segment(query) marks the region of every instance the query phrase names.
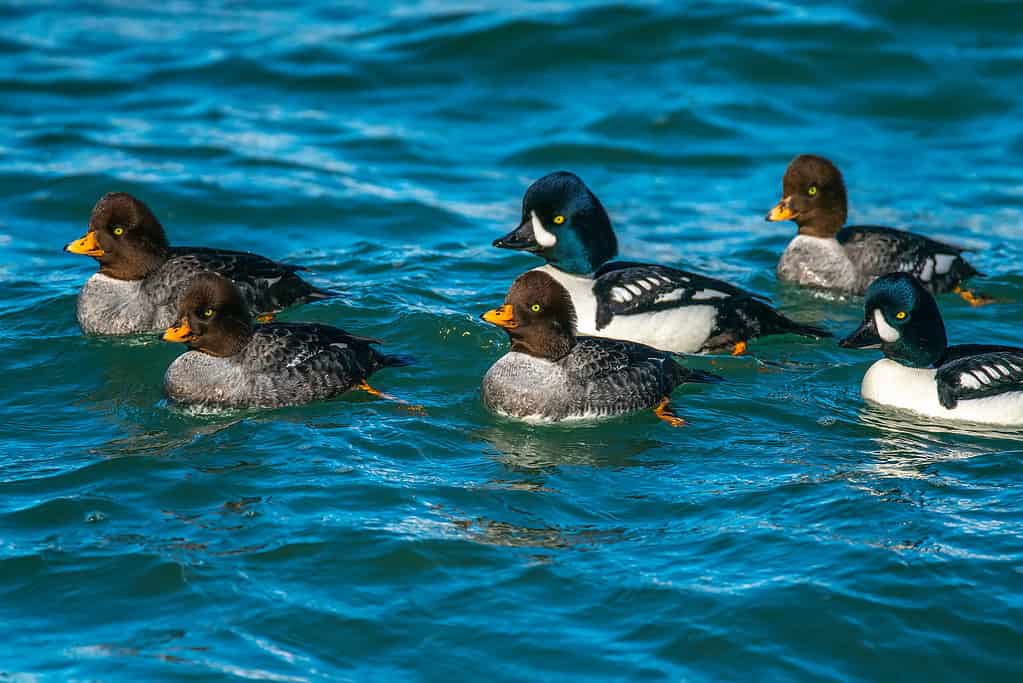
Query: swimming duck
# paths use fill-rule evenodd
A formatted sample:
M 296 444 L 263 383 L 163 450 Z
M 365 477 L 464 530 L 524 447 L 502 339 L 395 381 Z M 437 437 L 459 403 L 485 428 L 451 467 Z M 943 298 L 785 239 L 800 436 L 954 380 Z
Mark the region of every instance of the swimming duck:
M 384 355 L 372 347 L 378 340 L 354 335 L 333 326 L 308 323 L 275 323 L 255 325 L 240 288 L 229 280 L 215 273 L 204 273 L 194 277 L 180 300 L 176 314 L 177 322 L 164 333 L 163 340 L 186 343 L 190 349 L 172 362 L 165 375 L 165 389 L 170 398 L 181 403 L 217 407 L 275 407 L 300 404 L 333 397 L 357 387 L 379 396 L 365 381 L 380 368 L 407 365 L 410 361 L 407 357 Z
M 535 269 L 522 275 L 513 283 L 503 306 L 483 313 L 482 319 L 503 328 L 511 340 L 511 349 L 488 370 L 482 382 L 482 401 L 490 410 L 504 416 L 539 422 L 609 417 L 652 408 L 660 418 L 677 427 L 685 423 L 669 407 L 669 396 L 677 386 L 687 382 L 713 382 L 722 379 L 714 375 L 683 368 L 667 353 L 637 343 L 576 335 L 576 314 L 570 294 L 553 276 Z
M 743 353 L 747 340 L 764 335 L 790 333 L 815 337 L 832 336 L 824 329 L 795 322 L 772 308 L 766 298 L 716 279 L 660 265 L 611 261 L 617 255 L 617 240 L 604 206 L 576 174 L 568 172 L 556 172 L 540 178 L 527 189 L 522 202 L 521 224 L 509 234 L 494 241 L 495 247 L 528 251 L 542 257 L 548 264 L 537 269 L 555 278 L 569 293 L 578 316 L 578 331 L 582 334 L 628 340 L 675 353 L 722 352 Z
M 802 285 L 862 295 L 877 277 L 892 272 L 911 272 L 934 294 L 956 291 L 972 304 L 984 303 L 983 299 L 961 288 L 963 281 L 980 273 L 962 257 L 963 249 L 916 234 L 882 226 L 844 226 L 847 216 L 847 201 L 845 184 L 840 170 L 827 158 L 805 154 L 796 157 L 788 166 L 783 177 L 783 197 L 765 218 L 769 221 L 794 220 L 798 227 L 798 234 L 788 245 L 777 266 L 777 278 Z
M 334 294 L 310 285 L 295 273 L 302 267 L 282 264 L 251 253 L 195 247 L 171 247 L 160 223 L 144 203 L 127 193 L 108 193 L 93 208 L 86 236 L 67 244 L 64 251 L 94 257 L 99 263 L 99 272 L 90 277 L 81 290 L 77 303 L 77 316 L 81 329 L 88 334 L 126 334 L 162 330 L 173 322 L 178 299 L 192 277 L 202 272 L 218 272 L 237 283 L 249 307 L 260 314 L 276 312 L 291 305 L 328 297 Z
M 863 379 L 861 393 L 865 400 L 934 417 L 1004 425 L 1023 425 L 1023 349 L 996 345 L 964 345 L 948 346 L 943 320 L 934 298 L 919 279 L 905 273 L 893 273 L 878 278 L 868 289 L 865 301 L 865 318 L 859 328 L 839 343 L 844 348 L 880 348 L 886 357 L 870 367 Z

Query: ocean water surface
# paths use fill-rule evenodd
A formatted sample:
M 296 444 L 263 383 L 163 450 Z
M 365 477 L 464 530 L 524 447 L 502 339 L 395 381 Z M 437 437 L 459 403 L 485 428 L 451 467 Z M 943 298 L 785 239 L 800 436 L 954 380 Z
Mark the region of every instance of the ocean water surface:
M 790 158 L 805 151 L 830 156 L 846 173 L 853 221 L 904 226 L 973 248 L 982 290 L 1000 302 L 977 310 L 955 297 L 940 298 L 952 340 L 1018 344 L 1023 322 L 1023 43 L 1019 4 L 865 0 L 800 7 L 776 2 L 334 2 L 278 3 L 5 0 L 0 5 L 0 619 L 0 681 L 676 680 L 1019 680 L 1023 672 L 1023 444 L 1019 430 L 963 430 L 862 405 L 858 380 L 877 355 L 790 336 L 755 342 L 746 358 L 697 358 L 692 364 L 728 376 L 725 385 L 682 387 L 674 400 L 690 426 L 672 430 L 648 413 L 596 425 L 533 427 L 496 419 L 479 405 L 478 381 L 507 345 L 503 333 L 478 319 L 536 259 L 489 246 L 516 224 L 522 193 L 533 179 L 560 168 L 578 172 L 604 202 L 617 226 L 622 255 L 698 270 L 768 295 L 788 314 L 846 334 L 862 317 L 862 300 L 818 295 L 778 285 L 773 268 L 795 226 L 764 223 Z M 161 394 L 162 373 L 181 348 L 150 337 L 84 338 L 75 323 L 75 296 L 95 263 L 60 250 L 83 233 L 94 201 L 114 190 L 129 191 L 151 205 L 174 243 L 246 249 L 310 267 L 309 278 L 344 297 L 287 311 L 282 319 L 323 321 L 386 340 L 386 350 L 415 355 L 417 365 L 378 373 L 375 386 L 425 408 L 425 417 L 364 394 L 298 408 L 201 415 L 167 405 Z

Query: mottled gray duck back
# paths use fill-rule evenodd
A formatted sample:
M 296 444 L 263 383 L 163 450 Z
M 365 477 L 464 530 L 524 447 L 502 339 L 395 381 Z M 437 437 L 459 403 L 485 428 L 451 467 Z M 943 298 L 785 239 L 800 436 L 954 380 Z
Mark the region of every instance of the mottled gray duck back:
M 295 267 L 277 263 L 253 254 L 196 248 L 174 250 L 179 252 L 142 280 L 128 281 L 115 279 L 97 272 L 87 281 L 78 297 L 78 319 L 83 332 L 91 334 L 126 334 L 161 331 L 174 324 L 178 299 L 196 275 L 207 272 L 217 272 L 234 281 L 251 311 L 258 313 L 272 313 L 294 304 L 329 295 L 314 288 L 294 273 Z
M 197 351 L 188 351 L 172 362 L 165 375 L 165 389 L 170 398 L 181 403 L 215 407 L 255 407 L 268 408 L 300 404 L 335 397 L 353 388 L 386 362 L 386 358 L 362 342 L 326 341 L 318 333 L 323 326 L 307 325 L 272 324 L 258 327 L 249 342 L 238 354 L 230 357 L 216 357 Z
M 489 409 L 499 414 L 531 421 L 552 421 L 594 418 L 625 414 L 654 407 L 691 374 L 676 363 L 667 354 L 638 344 L 601 338 L 581 337 L 568 355 L 554 362 L 518 352 L 509 352 L 498 360 L 487 372 L 482 383 L 482 400 Z

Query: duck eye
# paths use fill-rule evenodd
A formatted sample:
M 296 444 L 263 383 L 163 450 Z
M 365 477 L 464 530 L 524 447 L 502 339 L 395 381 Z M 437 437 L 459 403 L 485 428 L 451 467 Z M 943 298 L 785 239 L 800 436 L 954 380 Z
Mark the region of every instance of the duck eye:
M 900 311 L 895 314 L 896 319 L 900 320 L 904 320 L 907 316 L 907 312 L 905 311 Z
M 123 235 L 125 231 L 124 227 L 120 226 L 115 226 L 112 231 L 115 236 L 119 236 Z
M 555 224 L 560 225 L 564 223 L 566 219 L 565 220 L 565 216 L 561 215 L 556 215 L 553 220 Z
M 540 312 L 542 307 L 538 304 L 534 304 L 530 307 L 532 312 Z
M 812 197 L 817 195 L 818 190 L 817 186 L 813 185 L 811 185 L 808 189 L 808 195 Z
M 214 314 L 214 309 L 210 308 L 206 308 L 203 312 L 202 314 L 204 318 L 209 318 L 213 316 Z

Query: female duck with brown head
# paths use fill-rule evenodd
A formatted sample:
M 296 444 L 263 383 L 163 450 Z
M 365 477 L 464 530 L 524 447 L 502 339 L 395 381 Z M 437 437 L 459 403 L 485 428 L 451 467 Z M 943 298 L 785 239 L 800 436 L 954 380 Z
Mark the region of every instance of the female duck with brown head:
M 489 409 L 501 415 L 536 422 L 602 418 L 654 408 L 658 416 L 676 426 L 684 423 L 668 409 L 669 396 L 676 387 L 687 382 L 719 382 L 719 377 L 679 366 L 670 354 L 636 343 L 602 338 L 577 336 L 575 310 L 569 293 L 558 281 L 543 271 L 530 271 L 516 279 L 507 295 L 504 305 L 483 314 L 483 319 L 504 329 L 511 341 L 511 349 L 488 370 L 482 384 L 482 401 Z
M 180 300 L 175 317 L 176 323 L 164 333 L 163 340 L 184 343 L 191 349 L 173 361 L 165 374 L 165 388 L 169 397 L 181 403 L 205 406 L 238 408 L 294 405 L 333 397 L 355 388 L 361 388 L 377 394 L 365 382 L 376 371 L 385 367 L 406 365 L 411 361 L 407 357 L 382 354 L 373 347 L 379 340 L 353 335 L 339 328 L 314 323 L 274 323 L 256 326 L 238 287 L 222 276 L 205 272 L 193 279 Z
M 981 303 L 981 299 L 960 289 L 961 282 L 979 273 L 962 257 L 963 249 L 916 234 L 882 226 L 844 226 L 847 218 L 847 195 L 842 174 L 832 162 L 823 157 L 806 154 L 797 157 L 790 163 L 783 177 L 783 197 L 765 218 L 769 221 L 793 220 L 798 225 L 798 233 L 785 250 L 777 266 L 779 279 L 807 286 L 862 295 L 877 277 L 892 272 L 911 272 L 931 293 L 958 292 L 971 303 Z
M 195 247 L 171 247 L 158 220 L 143 202 L 126 193 L 109 193 L 98 201 L 92 212 L 87 233 L 64 248 L 67 252 L 89 256 L 97 260 L 101 268 L 84 285 L 78 297 L 77 316 L 83 332 L 90 334 L 129 334 L 163 329 L 173 321 L 178 299 L 190 280 L 199 273 L 214 272 L 229 278 L 237 284 L 249 308 L 259 314 L 272 313 L 291 305 L 332 296 L 332 292 L 315 288 L 296 274 L 302 267 L 282 264 L 252 253 Z

